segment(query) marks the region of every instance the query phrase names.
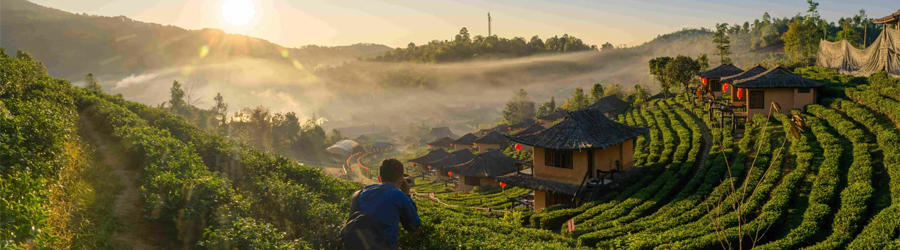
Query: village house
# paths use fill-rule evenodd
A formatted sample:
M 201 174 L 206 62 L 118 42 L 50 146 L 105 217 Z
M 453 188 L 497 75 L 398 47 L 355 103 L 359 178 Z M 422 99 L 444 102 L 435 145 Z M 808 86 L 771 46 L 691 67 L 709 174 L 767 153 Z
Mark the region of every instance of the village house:
M 548 127 L 552 126 L 553 123 L 558 120 L 564 118 L 568 115 L 568 111 L 567 111 L 563 109 L 558 109 L 553 112 L 547 115 L 540 117 L 538 117 L 538 122 L 542 124 L 544 127 Z
M 818 88 L 824 86 L 824 83 L 799 76 L 780 66 L 779 66 L 751 77 L 734 81 L 734 87 L 744 93 L 740 94 L 747 97 L 747 102 L 744 104 L 746 112 L 742 115 L 750 119 L 756 114 L 768 115 L 768 109 L 773 102 L 778 103 L 781 108 L 781 112 L 789 115 L 790 109 L 802 109 L 807 105 L 816 103 Z
M 545 127 L 540 123 L 534 123 L 523 130 L 517 131 L 512 135 L 514 136 L 518 136 L 530 134 L 538 132 L 545 129 Z M 519 150 L 528 151 L 533 151 L 533 147 L 526 145 L 524 145 L 518 144 L 520 148 Z
M 600 98 L 598 101 L 587 107 L 588 108 L 596 109 L 604 113 L 609 118 L 615 117 L 630 106 L 630 103 L 622 100 L 615 95 L 611 95 Z
M 758 75 L 767 71 L 767 69 L 757 64 L 756 66 L 744 72 L 734 75 L 726 77 L 721 78 L 720 81 L 722 84 L 726 84 L 730 87 L 726 91 L 730 96 L 731 106 L 738 107 L 743 107 L 746 102 L 747 98 L 746 93 L 743 93 L 741 89 L 733 87 L 735 81 L 746 79 L 754 76 Z
M 486 135 L 480 137 L 474 140 L 473 146 L 476 146 L 478 149 L 478 153 L 483 153 L 489 150 L 496 149 L 501 149 L 502 147 L 508 140 L 504 135 L 499 132 L 495 131 L 491 131 Z
M 487 152 L 479 154 L 472 159 L 463 163 L 445 168 L 448 172 L 453 172 L 453 176 L 458 176 L 459 181 L 456 191 L 469 191 L 478 186 L 500 186 L 498 182 L 494 179 L 495 177 L 505 175 L 516 171 L 516 164 L 521 162 L 504 154 L 499 150 L 492 150 Z
M 434 150 L 429 151 L 427 154 L 420 157 L 409 160 L 409 161 L 417 166 L 419 170 L 425 172 L 430 170 L 427 164 L 444 158 L 450 154 L 448 152 L 441 148 L 440 149 Z
M 709 98 L 716 99 L 721 99 L 723 95 L 723 90 L 721 80 L 722 78 L 739 74 L 743 72 L 741 69 L 731 64 L 722 64 L 714 68 L 706 71 L 698 73 L 703 84 L 704 91 Z
M 573 205 L 577 202 L 583 202 L 587 183 L 609 184 L 617 181 L 615 174 L 628 171 L 633 165 L 634 138 L 648 132 L 648 128 L 634 127 L 612 121 L 597 109 L 583 109 L 572 112 L 563 120 L 553 126 L 535 133 L 510 136 L 511 141 L 534 147 L 532 168 L 527 170 L 530 174 L 520 171 L 495 178 L 499 181 L 512 185 L 534 190 L 534 208 L 539 209 L 558 204 L 568 204 Z
M 536 122 L 534 119 L 528 118 L 518 123 L 511 125 L 510 128 L 513 131 L 523 129 L 528 127 Z
M 453 149 L 456 150 L 468 149 L 473 147 L 474 140 L 478 137 L 472 133 L 468 133 L 455 140 L 451 143 Z
M 447 167 L 453 166 L 467 162 L 475 158 L 477 156 L 469 150 L 459 150 L 451 153 L 445 157 L 441 159 L 427 163 L 428 166 L 431 166 L 432 170 L 436 171 L 435 179 L 439 180 L 448 181 L 452 179 L 452 177 L 449 173 L 450 171 Z
M 430 149 L 446 148 L 449 149 L 451 148 L 451 144 L 454 140 L 449 137 L 444 136 L 428 143 L 427 144 Z

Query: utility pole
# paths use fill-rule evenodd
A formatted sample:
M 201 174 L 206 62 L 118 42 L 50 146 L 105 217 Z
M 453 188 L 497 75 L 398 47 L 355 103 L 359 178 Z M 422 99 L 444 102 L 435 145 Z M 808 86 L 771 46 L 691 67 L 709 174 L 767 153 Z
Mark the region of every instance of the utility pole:
M 868 24 L 867 24 L 866 20 L 863 21 L 864 27 L 864 34 L 863 49 L 866 49 L 867 47 L 867 28 Z
M 490 13 L 487 14 L 488 18 L 488 28 L 489 34 L 488 36 L 490 37 L 492 33 L 491 32 L 491 23 L 492 19 Z

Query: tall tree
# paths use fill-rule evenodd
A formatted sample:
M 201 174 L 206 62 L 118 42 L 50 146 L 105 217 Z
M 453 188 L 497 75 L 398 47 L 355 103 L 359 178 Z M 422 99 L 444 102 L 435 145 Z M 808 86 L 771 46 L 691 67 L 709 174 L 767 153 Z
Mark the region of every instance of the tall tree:
M 503 112 L 503 119 L 506 124 L 515 124 L 520 122 L 528 118 L 534 117 L 536 112 L 535 107 L 535 103 L 527 96 L 527 92 L 523 89 L 521 89 L 517 92 L 515 92 L 511 100 L 507 102 L 505 110 Z
M 84 79 L 85 83 L 85 88 L 91 90 L 98 91 L 102 91 L 102 88 L 94 77 L 95 76 L 91 73 L 90 73 L 86 75 Z
M 709 59 L 707 55 L 708 54 L 703 53 L 699 55 L 696 60 L 700 67 L 700 71 L 705 71 L 709 69 Z
M 720 56 L 720 63 L 725 64 L 731 63 L 731 59 L 728 57 L 731 53 L 730 50 L 731 46 L 730 44 L 730 40 L 727 33 L 728 25 L 727 23 L 721 23 L 716 25 L 717 29 L 713 37 L 713 41 L 716 45 L 716 50 L 715 55 Z
M 687 56 L 679 55 L 666 65 L 666 70 L 667 74 L 671 81 L 683 87 L 685 93 L 690 93 L 690 86 L 693 81 L 695 81 L 696 76 L 699 72 L 700 66 L 695 60 Z
M 626 95 L 624 89 L 621 85 L 617 84 L 609 84 L 604 90 L 604 92 L 602 96 L 607 96 L 614 95 L 620 98 L 621 99 L 626 99 Z
M 666 71 L 666 65 L 673 59 L 670 57 L 658 57 L 650 60 L 649 65 L 650 74 L 654 76 L 654 78 L 659 85 L 664 95 L 667 97 L 670 92 L 669 89 L 673 87 L 672 82 L 668 79 Z
M 245 108 L 245 113 L 249 114 L 249 123 L 251 127 L 251 143 L 258 148 L 266 150 L 272 150 L 271 139 L 271 117 L 269 109 L 263 106 L 259 106 L 251 110 L 249 108 Z
M 596 102 L 600 100 L 601 98 L 605 96 L 604 93 L 604 88 L 600 83 L 596 83 L 592 86 L 591 91 L 591 102 Z
M 216 115 L 216 117 L 219 122 L 218 126 L 224 126 L 226 123 L 226 119 L 228 107 L 228 104 L 224 102 L 224 97 L 220 94 L 222 93 L 217 93 L 214 99 L 215 104 L 212 108 L 212 110 Z
M 608 42 L 605 43 L 601 45 L 601 50 L 604 51 L 608 49 L 614 49 L 614 45 Z
M 185 103 L 184 99 L 185 93 L 180 84 L 177 80 L 174 80 L 172 86 L 170 89 L 170 99 L 169 103 L 171 109 L 177 113 L 181 114 L 185 107 Z
M 567 110 L 573 111 L 584 108 L 590 105 L 590 101 L 589 97 L 585 94 L 583 89 L 580 87 L 576 87 L 573 92 L 572 96 L 563 103 L 562 107 Z
M 545 116 L 550 114 L 556 110 L 555 100 L 554 97 L 551 97 L 551 100 L 542 104 L 538 109 L 535 115 L 535 118 L 537 118 Z

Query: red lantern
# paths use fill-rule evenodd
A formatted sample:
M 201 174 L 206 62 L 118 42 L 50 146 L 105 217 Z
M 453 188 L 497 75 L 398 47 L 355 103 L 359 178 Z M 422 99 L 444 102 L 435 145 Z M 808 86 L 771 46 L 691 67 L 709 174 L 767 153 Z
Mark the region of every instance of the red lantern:
M 507 183 L 502 182 L 501 181 L 499 185 L 503 188 L 505 188 L 506 184 Z
M 701 78 L 703 77 L 700 78 L 703 84 L 707 84 L 707 78 Z
M 476 145 L 478 144 L 473 142 L 473 146 L 478 146 Z
M 508 130 L 511 130 L 511 127 L 508 127 Z
M 723 85 L 722 90 L 723 92 L 727 92 L 727 90 L 729 86 L 730 85 L 726 83 L 724 84 Z
M 738 99 L 742 99 L 743 97 L 743 90 L 742 88 L 738 88 L 737 91 L 736 95 Z
M 518 150 L 516 151 L 521 150 L 522 146 L 520 144 L 516 144 L 515 147 L 515 149 Z
M 448 175 L 452 177 L 453 174 L 451 170 L 450 172 L 449 170 Z
M 542 119 L 539 119 L 538 122 L 542 122 Z
M 429 165 L 428 168 L 429 170 L 432 169 L 432 166 Z

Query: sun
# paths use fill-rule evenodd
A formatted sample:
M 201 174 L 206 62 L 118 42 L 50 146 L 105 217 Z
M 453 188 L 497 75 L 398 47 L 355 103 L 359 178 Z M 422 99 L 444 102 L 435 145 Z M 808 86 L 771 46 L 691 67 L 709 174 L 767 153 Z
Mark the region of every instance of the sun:
M 247 24 L 253 17 L 255 12 L 254 5 L 252 0 L 225 0 L 221 7 L 222 15 L 225 21 L 229 24 L 239 26 Z

